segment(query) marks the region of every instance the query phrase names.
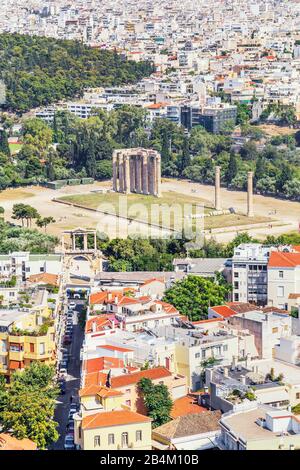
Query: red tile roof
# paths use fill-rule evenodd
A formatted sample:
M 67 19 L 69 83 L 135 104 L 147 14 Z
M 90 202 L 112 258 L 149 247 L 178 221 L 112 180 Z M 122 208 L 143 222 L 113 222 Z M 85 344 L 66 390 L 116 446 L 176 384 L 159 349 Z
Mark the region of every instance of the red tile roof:
M 137 423 L 151 422 L 151 419 L 143 415 L 127 410 L 119 410 L 121 411 L 100 412 L 92 415 L 86 416 L 82 419 L 82 429 L 92 429 L 104 427 L 109 427 L 119 425 L 127 425 Z
M 93 396 L 97 395 L 103 398 L 118 396 L 124 395 L 123 394 L 123 393 L 117 390 L 112 389 L 105 386 L 99 385 L 90 385 L 86 387 L 79 390 L 79 395 L 80 397 L 89 396 Z
M 198 404 L 196 398 L 192 395 L 188 395 L 177 399 L 173 402 L 173 406 L 171 412 L 171 417 L 174 419 L 180 416 L 183 416 L 189 414 L 199 413 L 207 411 L 207 409 L 203 407 Z
M 130 349 L 121 347 L 110 345 L 104 345 L 102 346 L 103 345 L 99 346 L 100 348 L 109 350 L 113 351 L 126 352 L 131 352 L 134 350 Z
M 103 315 L 94 316 L 89 319 L 86 323 L 85 330 L 86 333 L 93 333 L 93 325 L 95 325 L 95 329 L 94 331 L 97 332 L 101 331 L 105 328 L 104 327 L 108 328 L 112 328 L 112 323 L 108 315 L 103 314 Z
M 0 436 L 0 451 L 5 450 L 9 451 L 26 450 L 37 450 L 37 446 L 36 443 L 27 438 L 22 439 L 18 439 L 11 435 L 6 433 L 1 433 Z
M 178 313 L 178 310 L 172 305 L 166 302 L 161 301 L 157 300 L 153 302 L 155 303 L 163 306 L 163 310 L 164 309 L 166 313 Z
M 268 266 L 271 267 L 293 267 L 300 266 L 300 253 L 280 252 L 273 251 L 270 256 Z
M 168 369 L 164 367 L 158 367 L 156 368 L 150 369 L 127 374 L 111 378 L 111 386 L 114 388 L 124 387 L 125 386 L 138 383 L 142 378 L 148 378 L 152 380 L 161 379 L 168 377 L 172 375 Z
M 47 273 L 41 273 L 37 274 L 31 275 L 26 279 L 30 282 L 33 283 L 50 284 L 48 285 L 58 286 L 59 282 L 59 276 L 55 274 Z
M 122 359 L 110 357 L 101 357 L 99 358 L 87 359 L 84 363 L 84 368 L 86 373 L 88 374 L 94 372 L 96 372 L 113 368 L 124 368 L 124 363 Z
M 236 315 L 236 312 L 229 307 L 225 305 L 221 305 L 223 306 L 215 306 L 210 308 L 219 315 L 225 318 L 232 317 L 230 316 Z
M 160 282 L 164 284 L 165 282 L 163 278 L 152 278 L 148 280 L 143 283 L 141 287 L 145 286 L 153 282 Z

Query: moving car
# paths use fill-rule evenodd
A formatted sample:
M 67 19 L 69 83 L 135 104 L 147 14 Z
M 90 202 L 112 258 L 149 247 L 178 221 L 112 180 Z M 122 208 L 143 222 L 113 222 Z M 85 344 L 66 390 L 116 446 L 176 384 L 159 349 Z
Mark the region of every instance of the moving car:
M 67 450 L 74 450 L 75 448 L 74 440 L 74 436 L 71 434 L 67 434 L 65 437 L 64 445 L 64 449 Z

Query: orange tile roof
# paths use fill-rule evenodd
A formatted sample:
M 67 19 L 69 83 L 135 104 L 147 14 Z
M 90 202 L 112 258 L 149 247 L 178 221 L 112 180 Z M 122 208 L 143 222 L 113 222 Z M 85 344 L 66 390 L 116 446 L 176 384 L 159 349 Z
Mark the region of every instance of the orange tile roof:
M 271 267 L 293 267 L 300 266 L 300 253 L 280 252 L 273 251 L 270 256 L 268 266 Z
M 225 305 L 221 305 L 223 306 L 217 306 L 211 307 L 212 310 L 223 317 L 223 318 L 227 318 L 232 316 L 237 314 L 236 313 L 236 312 L 229 307 Z
M 0 436 L 0 451 L 3 450 L 10 450 L 14 451 L 19 450 L 35 450 L 38 448 L 37 447 L 36 443 L 27 438 L 22 439 L 18 439 L 11 435 L 6 433 L 1 433 Z
M 87 387 L 91 386 L 92 385 L 99 386 L 100 384 L 104 384 L 106 383 L 107 375 L 106 373 L 99 371 L 93 371 L 95 372 L 87 373 L 84 377 L 84 386 Z
M 91 318 L 86 322 L 85 331 L 86 333 L 90 333 L 93 332 L 92 326 L 95 325 L 95 332 L 97 332 L 101 331 L 105 327 L 111 328 L 112 327 L 112 323 L 108 317 L 107 315 L 103 314 L 102 315 L 94 316 Z
M 171 417 L 174 419 L 180 416 L 183 416 L 189 414 L 199 413 L 207 411 L 207 409 L 199 405 L 193 396 L 194 395 L 187 395 L 178 399 L 177 399 L 173 402 L 173 406 L 171 412 Z
M 151 283 L 157 281 L 155 282 L 160 282 L 164 284 L 165 282 L 163 278 L 152 278 L 148 280 L 143 283 L 141 287 L 145 286 Z
M 116 368 L 123 368 L 124 366 L 124 361 L 121 359 L 112 357 L 108 357 L 104 356 L 99 358 L 88 359 L 84 362 L 84 366 L 83 366 L 87 374 L 94 372 L 97 372 L 105 369 Z
M 59 276 L 55 274 L 47 273 L 40 273 L 38 274 L 31 275 L 26 279 L 30 282 L 33 283 L 40 283 L 47 284 L 51 285 L 58 286 L 59 282 Z
M 100 348 L 114 351 L 125 352 L 131 352 L 134 350 L 130 349 L 117 346 L 109 345 L 104 345 L 102 346 L 103 345 L 99 346 Z
M 204 324 L 210 322 L 220 322 L 223 320 L 220 318 L 211 318 L 213 319 L 209 319 L 196 321 L 190 322 L 194 325 L 200 324 Z
M 166 313 L 178 313 L 178 310 L 172 305 L 166 302 L 157 300 L 153 302 L 154 303 L 162 305 Z
M 300 245 L 293 245 L 292 247 L 296 252 L 300 252 Z
M 138 383 L 142 378 L 148 378 L 152 380 L 165 378 L 166 377 L 170 377 L 172 374 L 167 368 L 163 367 L 159 367 L 155 368 L 142 371 L 135 372 L 114 377 L 111 378 L 111 386 L 114 388 L 124 387 L 125 386 Z
M 108 427 L 120 425 L 128 425 L 136 423 L 151 422 L 151 418 L 145 416 L 128 410 L 117 410 L 119 411 L 101 412 L 92 415 L 86 416 L 82 419 L 82 429 L 92 429 L 104 427 Z
M 99 385 L 90 385 L 86 387 L 79 390 L 79 395 L 80 397 L 89 396 L 93 396 L 97 395 L 103 398 L 118 396 L 124 395 L 123 394 L 123 393 L 117 390 L 112 389 L 105 386 Z

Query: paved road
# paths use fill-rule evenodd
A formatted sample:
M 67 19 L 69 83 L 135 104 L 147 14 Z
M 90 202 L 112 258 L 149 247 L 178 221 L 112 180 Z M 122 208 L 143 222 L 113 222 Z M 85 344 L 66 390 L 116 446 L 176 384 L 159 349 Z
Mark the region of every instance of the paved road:
M 73 340 L 70 349 L 71 356 L 69 361 L 67 382 L 66 383 L 66 391 L 65 395 L 61 395 L 59 396 L 54 418 L 59 424 L 58 431 L 60 435 L 59 440 L 51 446 L 51 449 L 59 450 L 63 449 L 70 404 L 70 399 L 71 395 L 78 397 L 78 391 L 80 383 L 80 351 L 83 339 L 83 332 L 81 328 L 77 323 L 74 324 L 73 335 Z M 82 303 L 77 303 L 76 310 L 80 312 L 83 307 Z

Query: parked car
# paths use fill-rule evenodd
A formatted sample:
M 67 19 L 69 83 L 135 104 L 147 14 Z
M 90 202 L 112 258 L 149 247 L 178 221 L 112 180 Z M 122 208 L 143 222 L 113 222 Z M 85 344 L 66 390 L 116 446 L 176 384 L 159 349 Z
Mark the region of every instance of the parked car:
M 68 433 L 74 433 L 74 420 L 72 419 L 68 421 L 67 427 Z
M 69 335 L 65 335 L 64 338 L 63 344 L 66 345 L 67 345 L 71 344 L 72 340 L 72 339 Z
M 62 368 L 59 370 L 60 378 L 65 378 L 63 377 L 67 376 L 67 370 L 66 368 Z
M 75 309 L 76 305 L 76 303 L 74 302 L 70 302 L 68 305 L 69 309 L 73 309 L 71 310 Z
M 74 440 L 74 436 L 71 434 L 67 434 L 65 437 L 64 445 L 64 449 L 67 450 L 74 450 L 75 448 Z
M 75 414 L 78 410 L 78 405 L 76 403 L 72 403 L 70 406 L 70 411 L 73 411 Z

